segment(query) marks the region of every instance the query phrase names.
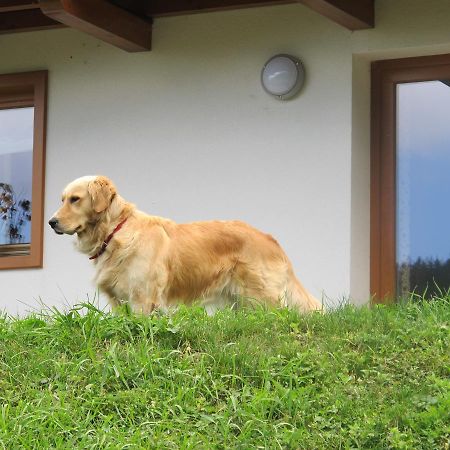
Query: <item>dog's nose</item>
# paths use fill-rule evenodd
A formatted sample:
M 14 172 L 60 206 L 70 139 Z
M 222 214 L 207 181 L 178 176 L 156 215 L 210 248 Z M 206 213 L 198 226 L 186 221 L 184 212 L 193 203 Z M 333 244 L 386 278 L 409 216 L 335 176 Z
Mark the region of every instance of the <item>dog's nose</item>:
M 56 226 L 58 222 L 58 220 L 54 218 L 51 218 L 48 222 L 52 229 L 54 229 Z

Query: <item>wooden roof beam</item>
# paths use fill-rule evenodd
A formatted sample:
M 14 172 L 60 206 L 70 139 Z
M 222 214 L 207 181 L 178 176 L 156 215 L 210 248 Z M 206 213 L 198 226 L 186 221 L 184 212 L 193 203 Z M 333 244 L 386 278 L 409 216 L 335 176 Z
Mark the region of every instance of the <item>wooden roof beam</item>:
M 103 0 L 39 0 L 39 5 L 42 11 L 46 16 L 63 24 L 91 35 L 99 39 L 129 52 L 147 51 L 151 49 L 151 36 L 152 28 L 151 21 L 143 19 Z
M 301 3 L 309 7 L 315 11 L 337 23 L 351 30 L 365 29 L 374 27 L 374 4 L 375 0 L 297 0 Z
M 0 13 L 15 11 L 33 9 L 39 9 L 38 0 L 0 0 Z
M 17 32 L 32 31 L 59 28 L 63 26 L 62 24 L 53 20 L 46 16 L 38 9 L 24 9 L 26 10 L 21 10 L 6 12 L 2 12 L 0 15 L 0 34 L 13 33 Z

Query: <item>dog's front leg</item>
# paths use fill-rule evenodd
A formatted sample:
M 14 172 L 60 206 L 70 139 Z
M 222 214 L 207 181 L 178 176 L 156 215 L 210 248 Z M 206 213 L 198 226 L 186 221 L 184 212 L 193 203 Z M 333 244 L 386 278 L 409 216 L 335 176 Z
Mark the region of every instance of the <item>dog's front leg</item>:
M 162 304 L 161 297 L 156 289 L 152 289 L 150 293 L 146 292 L 133 293 L 131 301 L 132 309 L 136 314 L 149 315 L 157 308 Z
M 134 302 L 132 303 L 133 307 L 133 311 L 137 314 L 144 315 L 149 315 L 154 311 L 157 306 L 155 303 L 147 301 L 143 301 L 145 302 L 140 302 L 138 303 Z
M 112 290 L 106 289 L 102 289 L 102 290 L 106 296 L 112 311 L 115 312 L 121 304 L 121 302 L 114 294 Z

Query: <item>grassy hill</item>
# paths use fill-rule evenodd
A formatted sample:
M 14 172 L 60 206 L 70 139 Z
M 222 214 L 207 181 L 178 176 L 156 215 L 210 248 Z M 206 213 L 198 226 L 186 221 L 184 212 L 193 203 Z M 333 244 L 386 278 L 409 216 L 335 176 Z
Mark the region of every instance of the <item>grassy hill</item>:
M 45 316 L 32 316 L 20 320 L 6 317 L 0 318 L 0 448 L 87 448 L 110 449 L 166 448 L 225 449 L 235 448 L 328 449 L 341 448 L 448 449 L 450 436 L 449 299 L 369 309 L 347 307 L 322 315 L 301 316 L 288 310 L 261 310 L 222 311 L 209 318 L 201 308 L 182 309 L 172 316 L 138 317 L 103 313 L 91 305 L 83 305 L 65 314 L 55 311 Z

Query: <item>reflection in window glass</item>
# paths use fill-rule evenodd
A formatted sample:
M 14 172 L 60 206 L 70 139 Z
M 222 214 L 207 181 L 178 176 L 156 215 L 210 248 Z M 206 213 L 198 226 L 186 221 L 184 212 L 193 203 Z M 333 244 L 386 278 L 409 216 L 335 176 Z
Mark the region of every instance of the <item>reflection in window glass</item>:
M 31 227 L 32 173 L 33 141 L 33 123 L 34 107 L 26 107 L 28 108 L 0 109 L 0 256 L 8 256 L 12 254 L 24 254 L 29 253 L 29 245 L 31 241 Z
M 450 128 L 450 88 L 447 81 L 433 81 L 416 83 L 398 84 L 397 89 L 397 230 L 397 294 L 403 296 L 414 291 L 421 295 L 426 291 L 428 296 L 440 291 L 437 287 L 445 290 L 450 287 Z

